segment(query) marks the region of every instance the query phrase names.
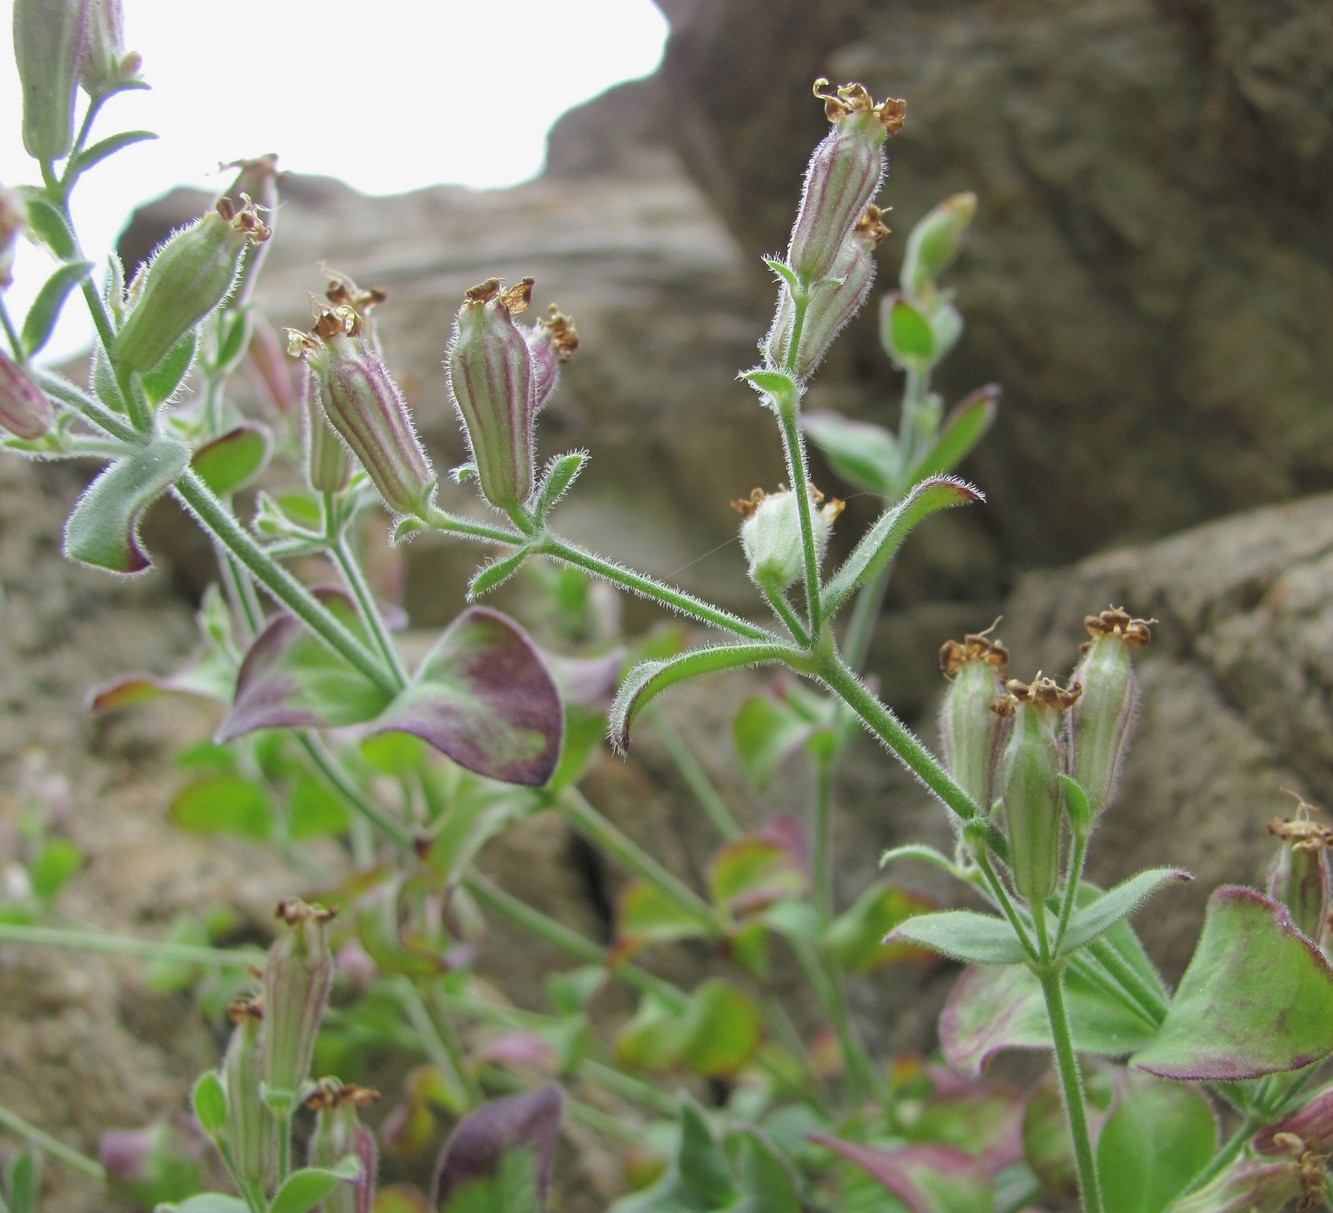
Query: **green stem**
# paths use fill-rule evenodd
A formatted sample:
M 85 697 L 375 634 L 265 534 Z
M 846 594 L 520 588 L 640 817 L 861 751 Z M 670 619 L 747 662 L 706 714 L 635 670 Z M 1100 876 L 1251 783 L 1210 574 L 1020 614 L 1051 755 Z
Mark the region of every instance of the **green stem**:
M 1014 905 L 1003 882 L 995 870 L 986 851 L 976 850 L 974 857 L 992 896 L 1006 918 L 1023 948 L 1031 960 L 1035 961 L 1039 960 L 1039 953 L 1030 936 L 1017 909 Z
M 1084 1213 L 1103 1213 L 1103 1202 L 1086 1114 L 1079 1063 L 1073 1047 L 1072 1032 L 1064 999 L 1063 981 L 1064 967 L 1059 961 L 1052 963 L 1045 917 L 1045 908 L 1039 899 L 1031 902 L 1031 911 L 1040 953 L 1040 963 L 1033 966 L 1042 988 L 1055 1050 L 1057 1070 L 1074 1151 L 1079 1187 Z
M 782 622 L 799 645 L 808 649 L 811 643 L 810 636 L 790 605 L 781 590 L 765 586 L 762 590 L 765 598 L 773 612 Z
M 437 1013 L 423 993 L 406 978 L 397 983 L 397 991 L 402 1005 L 426 1052 L 436 1068 L 453 1081 L 457 1093 L 462 1097 L 465 1107 L 469 1109 L 477 1107 L 484 1097 L 474 1077 L 468 1070 L 461 1046 L 444 1016 Z
M 233 950 L 165 941 L 152 941 L 112 935 L 84 929 L 45 927 L 14 923 L 0 923 L 0 943 L 16 943 L 123 955 L 145 960 L 219 968 L 247 968 L 263 962 L 263 953 L 256 949 L 239 949 Z
M 1148 982 L 1128 963 L 1105 937 L 1098 937 L 1084 946 L 1097 963 L 1114 979 L 1152 1024 L 1159 1025 L 1163 1022 L 1170 1002 L 1162 991 Z
M 401 851 L 411 854 L 415 853 L 415 841 L 411 832 L 401 824 L 385 816 L 369 797 L 363 793 L 341 763 L 318 736 L 308 731 L 298 733 L 298 742 L 316 771 L 349 808 L 395 844 Z
M 820 589 L 819 554 L 814 540 L 812 516 L 814 505 L 811 499 L 804 444 L 798 420 L 799 396 L 798 392 L 788 400 L 773 398 L 773 407 L 778 416 L 786 465 L 791 491 L 795 494 L 801 535 L 807 617 L 810 637 L 818 637 L 823 625 Z
M 234 516 L 192 470 L 186 470 L 174 486 L 174 493 L 202 524 L 275 599 L 310 628 L 319 639 L 387 694 L 396 695 L 404 686 L 391 670 L 386 670 L 354 635 L 300 582 L 282 566 L 276 563 L 240 524 Z
M 130 425 L 117 413 L 108 409 L 99 401 L 85 393 L 62 376 L 37 368 L 31 369 L 42 389 L 57 400 L 72 407 L 91 424 L 113 437 L 136 446 L 143 443 L 144 437 Z
M 699 762 L 693 750 L 664 714 L 650 706 L 647 710 L 652 729 L 657 735 L 673 764 L 720 835 L 729 842 L 743 837 L 743 831 L 726 803 Z
M 8 1108 L 0 1104 L 0 1125 L 19 1137 L 39 1147 L 43 1153 L 56 1159 L 81 1175 L 102 1184 L 107 1182 L 106 1171 L 99 1163 L 57 1139 Z
M 19 332 L 14 326 L 7 308 L 4 304 L 2 295 L 0 295 L 0 326 L 4 332 L 14 360 L 18 365 L 26 365 L 26 358 Z
M 751 640 L 780 642 L 775 634 L 705 601 L 640 573 L 621 567 L 548 532 L 535 541 L 532 550 L 583 570 L 639 595 L 724 630 Z
M 345 528 L 340 527 L 328 537 L 329 551 L 356 603 L 360 617 L 395 680 L 405 687 L 409 681 L 409 676 L 397 646 L 390 635 L 359 563 L 349 545 Z M 325 494 L 325 516 L 331 519 L 334 506 L 330 494 Z
M 428 524 L 430 528 L 476 542 L 495 543 L 511 547 L 521 546 L 527 537 L 517 531 L 487 525 L 454 515 L 434 507 L 430 513 Z
M 292 1139 L 293 1111 L 290 1106 L 272 1112 L 277 1123 L 278 1161 L 277 1170 L 277 1187 L 281 1188 L 291 1173 L 292 1167 Z
M 834 909 L 832 834 L 834 760 L 830 753 L 817 757 L 813 809 L 811 857 L 814 905 L 821 934 L 826 931 L 833 918 Z
M 964 821 L 977 816 L 978 809 L 940 763 L 926 748 L 897 718 L 890 709 L 868 691 L 854 672 L 835 654 L 822 657 L 816 668 L 816 677 L 843 699 L 858 716 L 866 728 L 880 739 L 919 780 L 927 786 L 943 803 Z
M 1060 909 L 1054 947 L 1058 953 L 1065 936 L 1077 897 L 1078 888 L 1081 881 L 1087 852 L 1088 838 L 1085 831 L 1075 831 L 1073 852 L 1068 869 L 1065 887 Z
M 580 1074 L 607 1090 L 624 1098 L 641 1104 L 662 1116 L 674 1118 L 679 1112 L 678 1100 L 666 1090 L 614 1067 L 590 1059 L 579 1063 Z

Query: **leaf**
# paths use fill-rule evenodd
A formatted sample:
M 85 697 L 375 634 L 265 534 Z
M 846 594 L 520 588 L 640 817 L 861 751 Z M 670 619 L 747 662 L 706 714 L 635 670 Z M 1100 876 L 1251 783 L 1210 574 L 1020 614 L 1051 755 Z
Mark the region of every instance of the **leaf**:
M 543 520 L 568 490 L 581 472 L 589 457 L 587 452 L 575 451 L 554 458 L 549 461 L 540 481 L 533 505 L 533 512 L 536 519 Z
M 755 1129 L 746 1127 L 729 1135 L 727 1145 L 736 1155 L 736 1176 L 741 1195 L 737 1203 L 728 1207 L 727 1213 L 804 1213 L 806 1206 L 801 1197 L 800 1187 L 784 1154 L 765 1136 Z
M 283 612 L 272 619 L 247 650 L 238 675 L 232 708 L 218 729 L 216 739 L 222 743 L 257 729 L 280 727 L 336 727 L 375 720 L 388 704 L 390 696 L 331 650 L 292 615 Z M 318 587 L 312 593 L 330 612 L 356 634 L 361 632 L 359 620 L 351 600 L 339 590 Z
M 754 369 L 740 374 L 738 378 L 748 383 L 758 392 L 769 399 L 764 401 L 765 407 L 773 408 L 780 414 L 789 412 L 795 408 L 799 390 L 796 382 L 790 374 L 784 371 L 772 369 Z
M 1164 1077 L 1211 1081 L 1242 1080 L 1305 1067 L 1333 1052 L 1333 970 L 1316 945 L 1294 926 L 1284 906 L 1250 889 L 1230 885 L 1216 890 L 1209 899 L 1203 932 L 1156 1039 L 1130 1059 L 1132 1064 Z
M 795 651 L 781 644 L 749 643 L 745 644 L 707 646 L 691 650 L 668 660 L 642 662 L 631 670 L 618 692 L 609 717 L 609 732 L 613 747 L 622 754 L 628 751 L 630 725 L 641 710 L 656 696 L 670 687 L 690 678 L 731 669 L 769 664 L 791 658 Z
M 21 344 L 26 357 L 32 357 L 44 347 L 49 339 L 64 303 L 69 294 L 87 278 L 93 267 L 93 262 L 79 260 L 66 262 L 58 267 L 40 289 L 24 320 L 21 336 Z
M 418 736 L 468 770 L 500 781 L 528 786 L 542 786 L 550 779 L 559 759 L 563 733 L 563 711 L 557 688 L 542 658 L 522 630 L 507 617 L 487 608 L 471 607 L 456 618 L 428 653 L 407 689 L 397 696 L 375 723 L 375 732 L 395 730 Z
M 884 300 L 881 312 L 881 339 L 891 358 L 901 367 L 929 364 L 936 355 L 935 335 L 927 318 L 902 296 L 895 293 Z
M 66 839 L 50 839 L 43 843 L 30 864 L 28 873 L 33 892 L 39 900 L 49 900 L 55 897 L 64 886 L 78 871 L 83 864 L 84 854 L 76 844 Z
M 720 1078 L 734 1075 L 755 1053 L 763 1042 L 763 1021 L 758 1007 L 742 990 L 720 978 L 714 978 L 705 982 L 692 993 L 684 1016 L 681 1061 L 688 1068 L 700 1076 Z
M 934 910 L 936 903 L 931 899 L 882 880 L 865 889 L 855 903 L 830 923 L 823 945 L 841 970 L 850 973 L 866 973 L 895 963 L 932 958 L 932 953 L 906 943 L 885 944 L 885 937 L 895 928 L 911 917 Z
M 316 837 L 338 836 L 349 828 L 350 816 L 344 802 L 313 777 L 304 773 L 298 775 L 293 782 L 287 805 L 287 838 L 294 843 Z
M 634 881 L 626 886 L 619 899 L 616 917 L 616 943 L 608 957 L 608 963 L 613 967 L 644 947 L 685 939 L 707 937 L 709 932 L 699 915 L 689 913 L 647 881 Z
M 737 712 L 732 723 L 733 738 L 748 782 L 759 791 L 768 787 L 780 764 L 815 735 L 826 730 L 825 724 L 810 721 L 785 702 L 767 695 L 749 697 Z
M 289 1175 L 277 1192 L 269 1206 L 269 1213 L 306 1213 L 331 1193 L 341 1184 L 355 1180 L 360 1173 L 360 1164 L 354 1155 L 348 1155 L 331 1169 L 309 1167 L 296 1170 Z
M 145 510 L 164 494 L 189 463 L 190 448 L 174 438 L 158 437 L 145 444 L 142 448 L 107 465 L 82 494 L 65 524 L 64 554 L 71 559 L 96 568 L 127 575 L 144 571 L 152 565 L 139 543 L 138 528 Z
M 970 393 L 948 415 L 933 447 L 912 469 L 909 477 L 911 481 L 954 471 L 976 446 L 992 426 L 998 409 L 998 401 L 1001 391 L 998 385 L 990 384 Z
M 480 567 L 470 581 L 466 591 L 467 602 L 472 602 L 494 589 L 514 575 L 524 563 L 530 554 L 525 548 L 496 559 Z
M 993 1186 L 981 1159 L 953 1146 L 934 1144 L 914 1144 L 890 1150 L 856 1144 L 823 1134 L 812 1134 L 811 1139 L 853 1163 L 903 1203 L 911 1213 L 992 1213 Z
M 220 495 L 228 494 L 242 487 L 262 471 L 268 460 L 271 446 L 271 437 L 267 428 L 257 423 L 247 422 L 210 441 L 196 450 L 192 458 L 192 467 L 214 493 Z
M 126 675 L 99 685 L 89 692 L 88 707 L 92 712 L 131 706 L 165 696 L 176 695 L 224 704 L 232 703 L 236 679 L 235 669 L 222 653 L 210 646 L 199 652 L 181 668 L 165 677 L 143 674 Z
M 72 167 L 75 175 L 81 175 L 101 161 L 125 148 L 141 142 L 157 139 L 158 134 L 145 130 L 132 130 L 107 137 L 86 148 L 75 157 Z
M 900 454 L 896 438 L 883 427 L 866 422 L 847 419 L 834 412 L 813 411 L 802 415 L 801 426 L 806 435 L 824 454 L 835 473 L 858 489 L 881 495 L 888 495 L 892 490 L 899 469 Z
M 198 338 L 196 329 L 188 329 L 152 369 L 140 375 L 140 383 L 151 404 L 158 405 L 171 399 L 180 387 L 193 364 L 198 344 Z
M 702 1109 L 686 1095 L 681 1100 L 679 1145 L 675 1157 L 661 1178 L 650 1188 L 615 1202 L 608 1213 L 717 1213 L 721 1210 L 731 1210 L 740 1196 L 724 1151 L 714 1137 Z
M 257 782 L 236 775 L 223 775 L 197 780 L 188 784 L 173 797 L 169 809 L 169 814 L 174 823 L 185 832 L 203 834 L 231 834 L 264 842 L 271 837 L 273 817 L 265 788 Z
M 195 1083 L 192 1093 L 193 1110 L 201 1128 L 210 1137 L 218 1137 L 225 1129 L 227 1117 L 227 1097 L 220 1076 L 215 1070 L 204 1072 Z
M 38 1213 L 42 1170 L 41 1154 L 34 1148 L 30 1147 L 22 1150 L 14 1157 L 7 1167 L 6 1178 L 12 1213 Z
M 777 836 L 771 835 L 743 837 L 722 847 L 713 859 L 709 873 L 710 891 L 714 905 L 733 920 L 743 920 L 761 912 L 777 901 L 799 899 L 809 891 L 810 877 L 799 848 L 803 839 L 792 846 Z
M 196 1194 L 179 1203 L 158 1205 L 154 1213 L 249 1213 L 249 1206 L 240 1198 L 220 1193 L 209 1192 Z
M 463 1208 L 474 1208 L 480 1213 L 503 1210 L 518 1213 L 540 1213 L 546 1209 L 555 1147 L 563 1108 L 563 1094 L 557 1085 L 551 1083 L 537 1090 L 492 1101 L 471 1113 L 458 1125 L 446 1144 L 434 1182 L 434 1202 L 443 1213 L 462 1213 Z M 491 1184 L 490 1204 L 476 1204 L 467 1192 Z M 526 1161 L 519 1174 L 504 1169 L 505 1159 L 522 1152 Z M 514 1189 L 521 1186 L 531 1192 L 532 1202 L 516 1199 Z
M 1097 1160 L 1105 1207 L 1120 1213 L 1162 1213 L 1212 1158 L 1217 1147 L 1218 1125 L 1211 1106 L 1201 1093 L 1192 1087 L 1163 1081 L 1133 1070 L 1118 1073 L 1118 1099 L 1097 1140 Z
M 1060 949 L 1060 953 L 1070 953 L 1080 948 L 1138 909 L 1150 896 L 1167 883 L 1191 881 L 1194 877 L 1180 869 L 1159 868 L 1146 870 L 1135 875 L 1089 903 L 1079 907 L 1073 914 Z
M 904 921 L 885 938 L 885 943 L 903 940 L 913 942 L 940 954 L 970 964 L 997 965 L 1024 965 L 1028 957 L 1009 923 L 1004 919 L 971 911 L 947 911 L 917 915 Z
M 984 501 L 984 494 L 970 484 L 949 476 L 932 477 L 916 484 L 902 501 L 885 511 L 858 543 L 851 554 L 826 586 L 823 594 L 824 614 L 830 617 L 854 591 L 890 561 L 916 524 L 933 513 L 958 505 Z
M 36 187 L 20 187 L 20 192 L 27 215 L 28 228 L 58 261 L 71 262 L 77 258 L 78 246 L 72 231 L 62 211 L 46 197 L 43 191 Z

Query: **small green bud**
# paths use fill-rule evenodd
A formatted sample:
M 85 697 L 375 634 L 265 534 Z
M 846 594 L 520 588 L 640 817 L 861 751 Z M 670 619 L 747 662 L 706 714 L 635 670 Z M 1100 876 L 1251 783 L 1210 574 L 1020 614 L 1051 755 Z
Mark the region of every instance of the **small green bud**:
M 222 1075 L 227 1098 L 227 1120 L 224 1139 L 231 1153 L 232 1163 L 240 1180 L 253 1190 L 262 1191 L 276 1178 L 277 1158 L 277 1124 L 261 1097 L 261 1083 L 263 1075 L 263 1006 L 259 999 L 248 998 L 234 1001 L 227 1010 L 233 1029 L 222 1064 Z
M 773 323 L 761 347 L 767 367 L 788 369 L 799 379 L 805 379 L 816 369 L 838 333 L 860 309 L 868 296 L 875 272 L 874 250 L 889 229 L 882 222 L 879 208 L 871 204 L 846 239 L 828 275 L 810 286 L 796 353 L 790 351 L 797 306 L 784 282 Z
M 327 924 L 334 916 L 334 911 L 293 898 L 280 902 L 276 913 L 282 924 L 268 955 L 264 973 L 264 1020 L 263 1079 L 266 1103 L 275 1110 L 292 1108 L 307 1079 L 314 1045 L 332 982 L 334 963 L 327 939 Z
M 1129 650 L 1144 647 L 1151 641 L 1150 621 L 1133 618 L 1121 608 L 1111 608 L 1097 615 L 1085 617 L 1084 624 L 1093 639 L 1083 645 L 1083 656 L 1069 683 L 1081 693 L 1066 722 L 1070 774 L 1086 790 L 1093 821 L 1113 797 L 1137 715 L 1138 689 Z
M 64 158 L 73 145 L 76 92 L 89 34 L 91 0 L 13 0 L 13 36 L 15 56 L 23 98 L 23 141 L 29 154 L 43 163 Z
M 374 1199 L 377 1167 L 377 1149 L 374 1135 L 359 1121 L 358 1110 L 375 1105 L 380 1096 L 378 1091 L 341 1083 L 333 1078 L 321 1080 L 305 1105 L 315 1112 L 315 1127 L 309 1141 L 308 1162 L 311 1167 L 331 1169 L 349 1155 L 355 1155 L 361 1168 L 357 1179 L 339 1184 L 323 1201 L 324 1213 L 371 1213 Z
M 305 358 L 326 420 L 358 459 L 391 511 L 400 516 L 426 517 L 433 503 L 437 479 L 413 426 L 407 404 L 377 352 L 362 335 L 362 316 L 349 306 L 321 310 L 311 334 L 291 333 L 289 351 Z M 310 464 L 310 476 L 329 477 L 320 483 L 337 483 L 337 469 L 327 452 L 323 452 L 319 469 Z M 312 443 L 319 441 L 319 430 L 311 423 Z
M 0 430 L 7 431 L 18 438 L 32 441 L 41 438 L 50 430 L 53 414 L 50 400 L 24 368 L 15 363 L 8 355 L 0 350 Z
M 936 293 L 935 281 L 957 256 L 968 228 L 976 213 L 977 199 L 975 194 L 968 192 L 955 195 L 940 203 L 915 225 L 908 235 L 900 277 L 901 290 L 911 300 L 929 302 Z
M 820 92 L 828 86 L 827 79 L 816 80 L 813 94 L 825 103 L 825 111 L 832 128 L 813 153 L 807 169 L 802 198 L 789 243 L 787 263 L 803 282 L 809 285 L 830 274 L 847 237 L 876 195 L 885 170 L 884 143 L 903 127 L 905 102 L 892 99 L 876 104 L 864 86 L 856 82 L 838 87 L 834 93 Z
M 997 773 L 1013 717 L 1011 700 L 1007 699 L 1001 673 L 1010 658 L 1005 645 L 983 634 L 967 634 L 963 642 L 946 641 L 940 652 L 941 667 L 950 681 L 940 712 L 940 729 L 945 766 L 983 815 L 988 813 L 995 798 Z
M 743 517 L 740 533 L 741 545 L 747 560 L 750 579 L 767 592 L 779 593 L 803 575 L 804 562 L 798 505 L 795 494 L 786 488 L 769 495 L 757 487 L 748 499 L 730 503 Z M 817 557 L 822 560 L 833 524 L 844 507 L 844 502 L 835 498 L 826 502 L 820 491 L 811 484 L 809 491 L 812 504 L 811 519 Z
M 1333 843 L 1333 830 L 1310 820 L 1311 806 L 1299 800 L 1296 816 L 1289 818 L 1274 817 L 1268 824 L 1268 831 L 1279 839 L 1282 845 L 1269 870 L 1269 895 L 1287 907 L 1295 925 L 1321 947 L 1327 940 L 1330 874 L 1328 852 Z
M 349 449 L 331 427 L 320 401 L 320 391 L 314 375 L 308 368 L 305 379 L 303 432 L 304 464 L 307 483 L 314 492 L 336 494 L 344 490 L 350 479 L 352 464 Z
M 112 347 L 112 359 L 119 367 L 142 374 L 153 369 L 179 340 L 225 301 L 234 289 L 248 247 L 267 240 L 270 233 L 251 204 L 237 210 L 224 198 L 213 212 L 172 236 L 159 248 L 131 289 L 132 302 Z
M 1012 678 L 1006 685 L 1014 707 L 1014 723 L 1004 754 L 1002 791 L 1010 848 L 1010 864 L 1015 890 L 1030 902 L 1042 900 L 1054 891 L 1058 878 L 1063 805 L 1061 724 L 1063 713 L 1078 699 L 1078 691 L 1061 689 L 1053 680 L 1039 675 L 1030 686 Z

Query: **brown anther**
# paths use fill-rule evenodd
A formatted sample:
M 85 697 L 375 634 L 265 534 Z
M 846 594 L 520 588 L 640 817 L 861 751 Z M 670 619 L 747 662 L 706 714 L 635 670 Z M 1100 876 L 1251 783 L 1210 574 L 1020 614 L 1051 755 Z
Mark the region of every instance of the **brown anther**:
M 366 1108 L 374 1105 L 381 1097 L 380 1092 L 372 1088 L 361 1087 L 353 1084 L 342 1084 L 333 1078 L 320 1081 L 305 1101 L 305 1106 L 311 1110 L 331 1109 L 349 1103 L 358 1108 Z
M 1119 635 L 1127 645 L 1140 648 L 1145 647 L 1151 642 L 1150 625 L 1155 624 L 1157 620 L 1134 618 L 1121 607 L 1112 606 L 1096 615 L 1085 616 L 1084 627 L 1094 638 L 1106 635 Z M 1081 649 L 1088 648 L 1086 641 Z
M 293 925 L 312 920 L 318 923 L 328 923 L 338 914 L 336 908 L 329 908 L 317 903 L 308 903 L 299 898 L 286 898 L 279 901 L 274 915 L 288 925 Z
M 1081 687 L 1063 688 L 1054 680 L 1039 673 L 1030 685 L 1017 679 L 1009 679 L 1005 685 L 1007 692 L 1019 702 L 1028 703 L 1038 707 L 1066 710 L 1075 703 L 1081 694 Z
M 1010 660 L 1009 650 L 1002 642 L 987 635 L 1001 622 L 998 618 L 986 629 L 980 633 L 965 635 L 963 642 L 948 640 L 942 646 L 940 652 L 941 668 L 947 676 L 952 677 L 969 661 L 986 661 L 998 670 L 1003 669 Z
M 501 280 L 497 278 L 489 278 L 483 282 L 466 290 L 464 294 L 465 303 L 484 304 L 500 293 L 501 285 Z
M 578 333 L 571 319 L 560 312 L 555 304 L 549 306 L 549 317 L 537 322 L 551 334 L 558 361 L 562 363 L 568 362 L 579 347 L 580 341 Z
M 531 277 L 526 277 L 503 293 L 500 298 L 502 304 L 511 316 L 521 314 L 530 306 L 533 288 L 535 280 Z
M 322 269 L 329 279 L 324 297 L 336 308 L 349 308 L 363 314 L 387 300 L 387 293 L 384 289 L 377 287 L 362 289 L 348 276 L 323 264 Z
M 1296 815 L 1290 818 L 1274 817 L 1267 825 L 1268 832 L 1298 851 L 1313 853 L 1333 848 L 1333 829 L 1311 820 L 1311 813 L 1318 811 L 1298 795 L 1288 789 L 1284 789 L 1298 801 Z
M 877 248 L 881 241 L 889 234 L 890 230 L 882 220 L 883 210 L 871 203 L 853 228 L 854 233 L 865 237 L 869 242 L 871 249 Z
M 752 516 L 758 506 L 765 499 L 766 494 L 762 488 L 754 488 L 748 499 L 734 500 L 729 503 L 731 508 L 745 518 Z
M 824 102 L 826 117 L 832 124 L 847 114 L 860 112 L 874 114 L 881 122 L 890 136 L 896 135 L 902 128 L 905 118 L 906 101 L 891 98 L 877 104 L 865 86 L 858 82 L 841 85 L 834 92 L 820 91 L 829 89 L 829 79 L 821 77 L 814 82 L 812 95 Z
M 228 1005 L 227 1012 L 228 1019 L 234 1026 L 248 1019 L 263 1020 L 263 1008 L 262 999 L 255 997 L 243 997 L 234 1000 Z
M 221 218 L 242 233 L 254 244 L 265 242 L 272 234 L 271 229 L 260 220 L 254 205 L 248 197 L 243 199 L 243 204 L 239 212 L 231 200 L 224 196 L 219 198 L 215 206 L 216 211 Z

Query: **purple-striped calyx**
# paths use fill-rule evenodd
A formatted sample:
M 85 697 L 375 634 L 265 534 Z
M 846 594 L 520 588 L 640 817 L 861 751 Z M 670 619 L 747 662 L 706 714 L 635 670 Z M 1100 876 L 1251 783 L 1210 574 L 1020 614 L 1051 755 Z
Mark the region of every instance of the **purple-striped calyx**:
M 265 1102 L 277 1113 L 289 1114 L 308 1078 L 314 1044 L 329 995 L 335 965 L 327 937 L 327 925 L 336 912 L 292 897 L 279 903 L 276 914 L 281 923 L 277 938 L 268 953 L 263 978 L 264 1014 L 263 1082 Z
M 940 651 L 941 668 L 950 681 L 940 711 L 940 732 L 945 766 L 983 815 L 989 812 L 998 790 L 996 786 L 1001 757 L 1013 718 L 1013 700 L 1006 695 L 1002 673 L 1009 660 L 1009 652 L 1002 642 L 983 633 L 965 635 L 963 642 L 946 641 Z

